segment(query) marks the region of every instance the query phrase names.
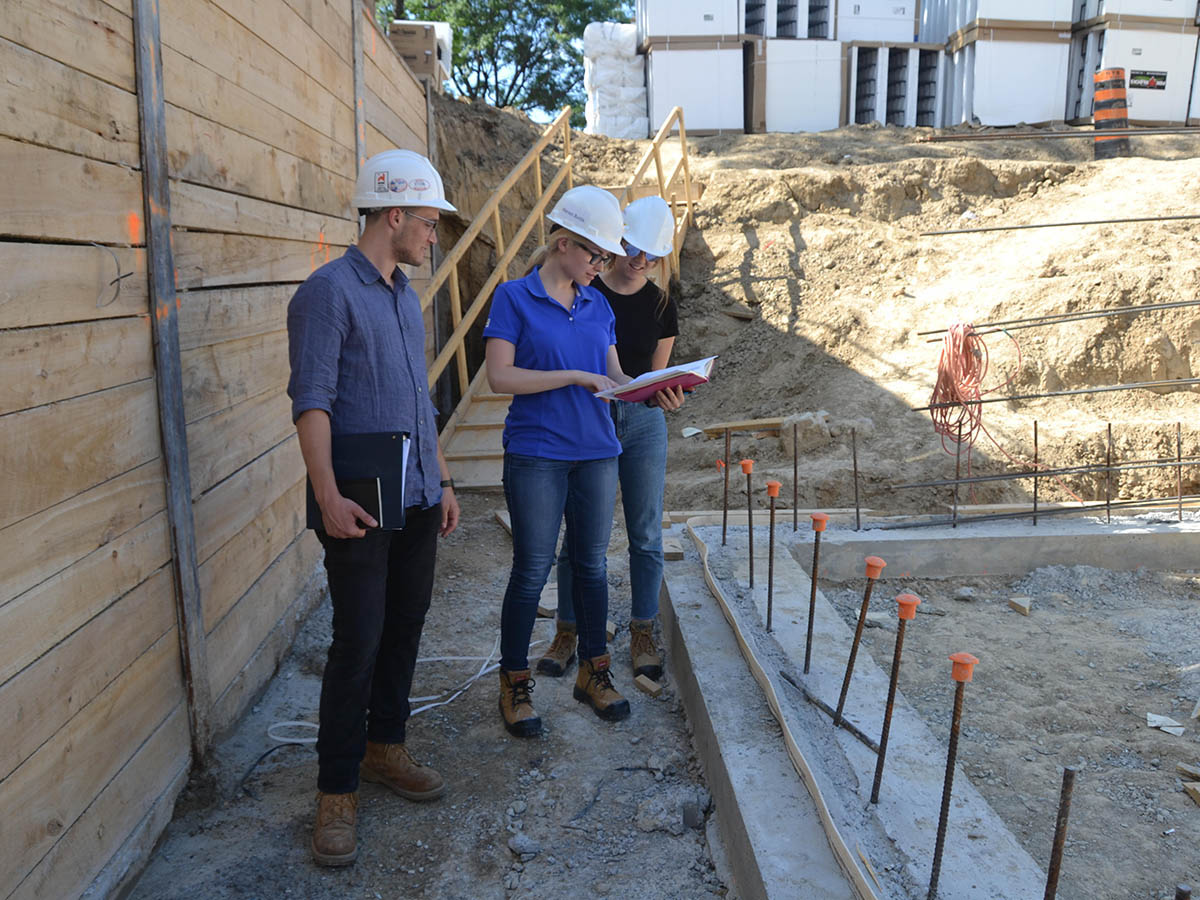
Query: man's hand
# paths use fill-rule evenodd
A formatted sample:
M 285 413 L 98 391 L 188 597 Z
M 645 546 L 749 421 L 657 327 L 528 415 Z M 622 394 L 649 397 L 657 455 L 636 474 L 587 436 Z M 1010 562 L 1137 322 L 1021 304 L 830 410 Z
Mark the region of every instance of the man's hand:
M 442 521 L 439 532 L 440 536 L 445 537 L 452 533 L 456 528 L 459 522 L 461 513 L 459 504 L 456 498 L 453 488 L 443 488 L 443 496 L 441 502 Z
M 678 386 L 674 386 L 658 391 L 650 401 L 651 405 L 657 406 L 665 411 L 673 411 L 678 409 L 683 405 L 685 398 L 685 393 L 682 387 Z
M 367 513 L 355 502 L 336 493 L 319 504 L 326 533 L 331 537 L 342 539 L 363 537 L 367 531 L 359 524 L 361 522 L 372 528 L 378 525 L 377 521 Z

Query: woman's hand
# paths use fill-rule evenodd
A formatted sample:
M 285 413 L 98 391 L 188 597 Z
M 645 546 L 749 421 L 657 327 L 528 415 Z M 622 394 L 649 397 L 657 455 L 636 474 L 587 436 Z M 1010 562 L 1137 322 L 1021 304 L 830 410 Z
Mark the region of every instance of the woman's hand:
M 651 405 L 657 406 L 665 411 L 673 411 L 678 409 L 684 404 L 685 398 L 685 393 L 682 387 L 678 386 L 674 386 L 658 391 L 654 396 L 650 402 Z
M 575 374 L 574 384 L 584 387 L 593 393 L 614 388 L 619 386 L 616 381 L 606 375 L 578 370 Z

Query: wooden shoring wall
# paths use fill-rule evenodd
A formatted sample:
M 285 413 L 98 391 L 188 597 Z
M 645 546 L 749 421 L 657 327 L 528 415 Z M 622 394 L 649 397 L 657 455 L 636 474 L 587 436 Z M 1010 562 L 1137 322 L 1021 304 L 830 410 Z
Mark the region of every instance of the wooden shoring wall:
M 213 734 L 232 724 L 274 672 L 311 601 L 304 587 L 320 561 L 319 543 L 303 527 L 303 468 L 285 390 L 288 372 L 285 308 L 300 281 L 355 240 L 358 225 L 350 204 L 356 171 L 355 108 L 362 104 L 366 153 L 394 146 L 427 152 L 426 95 L 359 0 L 7 0 L 0 9 L 0 99 L 11 114 L 0 119 L 0 339 L 0 582 L 0 766 L 0 899 L 114 893 L 136 872 L 164 826 L 191 766 L 198 722 Z M 140 143 L 154 126 L 165 136 L 166 201 L 147 205 L 142 180 L 153 170 Z M 160 388 L 171 367 L 182 388 L 183 447 L 173 447 L 162 424 L 181 410 L 161 408 Z M 139 94 L 138 46 L 153 38 L 162 95 Z M 167 505 L 169 459 L 183 460 L 188 488 L 182 508 Z M 148 217 L 167 216 L 165 249 L 148 245 Z M 188 654 L 204 664 L 185 668 L 180 642 L 185 625 L 201 637 Z M 201 616 L 176 605 L 190 580 Z M 355 96 L 354 47 L 362 47 L 363 93 Z M 194 564 L 174 549 L 183 531 L 192 535 Z M 161 113 L 142 130 L 138 113 L 156 105 Z M 412 274 L 418 294 L 432 275 L 427 267 Z M 153 341 L 159 331 L 177 335 L 176 346 Z M 185 672 L 203 674 L 205 685 L 188 685 Z

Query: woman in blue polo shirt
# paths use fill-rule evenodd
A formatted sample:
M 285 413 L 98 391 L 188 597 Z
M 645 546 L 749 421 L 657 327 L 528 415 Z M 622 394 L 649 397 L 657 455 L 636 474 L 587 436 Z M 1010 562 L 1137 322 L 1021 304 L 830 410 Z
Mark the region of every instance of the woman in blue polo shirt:
M 593 394 L 627 381 L 617 357 L 614 316 L 605 298 L 589 284 L 621 248 L 623 221 L 619 203 L 608 191 L 584 185 L 566 192 L 547 217 L 554 224 L 548 245 L 535 253 L 528 275 L 497 287 L 484 333 L 489 383 L 494 392 L 514 394 L 505 425 L 503 482 L 513 535 L 513 564 L 503 602 L 501 624 L 500 709 L 507 731 L 521 737 L 540 734 L 542 724 L 532 705 L 528 648 L 540 596 L 555 556 L 560 524 L 566 519 L 566 545 L 573 572 L 573 604 L 578 618 L 579 670 L 573 696 L 590 705 L 601 719 L 618 720 L 629 716 L 629 704 L 612 685 L 605 632 L 608 600 L 606 560 L 618 476 L 617 455 L 622 451 L 606 403 Z

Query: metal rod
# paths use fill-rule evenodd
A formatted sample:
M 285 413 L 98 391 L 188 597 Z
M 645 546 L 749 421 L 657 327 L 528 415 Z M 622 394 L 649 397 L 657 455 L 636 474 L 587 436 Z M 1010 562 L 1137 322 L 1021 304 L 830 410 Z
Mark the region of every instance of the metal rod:
M 959 489 L 961 469 L 962 429 L 962 424 L 960 423 L 958 429 L 956 447 L 956 461 L 954 485 L 952 515 L 952 528 L 957 528 L 959 498 Z
M 804 668 L 804 674 L 809 674 L 812 646 L 815 612 L 821 531 L 815 528 L 816 523 L 814 521 L 814 536 L 813 559 L 810 579 L 811 583 L 810 599 L 808 616 Z
M 1035 473 L 1033 485 L 1033 525 L 1037 526 L 1040 478 Z M 1035 418 L 1033 425 L 1034 459 L 1034 470 L 1037 471 L 1039 463 L 1038 460 L 1039 449 L 1038 442 L 1038 422 Z
M 1179 459 L 1139 460 L 1107 466 L 1099 464 L 1090 464 L 1052 468 L 1044 468 L 1022 472 L 1010 472 L 968 477 L 959 479 L 958 484 L 970 484 L 1001 481 L 1051 477 L 1057 475 L 1088 474 L 1104 471 L 1110 468 L 1113 472 L 1175 467 L 1182 463 L 1200 463 L 1200 457 L 1187 457 Z M 917 483 L 909 483 L 887 486 L 887 490 L 898 490 L 949 486 L 955 483 L 953 479 L 943 479 Z
M 1106 516 L 1106 523 L 1111 523 L 1112 479 L 1112 428 L 1111 423 L 1107 423 L 1107 436 L 1105 484 Z
M 789 674 L 781 669 L 780 674 L 783 679 L 802 694 L 808 701 L 830 716 L 834 716 L 834 710 L 827 704 L 799 683 Z M 846 730 L 872 751 L 878 753 L 880 748 L 874 740 L 863 732 L 847 719 L 843 718 L 839 726 Z
M 979 323 L 971 326 L 976 335 L 993 333 L 1010 330 L 1084 320 L 1091 318 L 1167 310 L 1186 307 L 1200 306 L 1200 300 L 1189 300 L 1155 304 L 1144 304 L 1068 313 L 1060 313 L 1026 318 Z M 918 332 L 918 336 L 945 334 L 950 329 L 936 329 Z M 979 329 L 992 329 L 981 333 Z M 939 339 L 928 342 L 938 342 Z
M 1077 770 L 1073 767 L 1066 767 L 1063 772 L 1060 799 L 1045 892 L 1043 900 L 1054 900 L 1057 890 L 1066 836 L 1074 782 Z
M 729 504 L 729 470 L 731 451 L 731 431 L 727 427 L 724 432 L 724 441 L 725 445 L 724 462 L 723 512 L 722 521 L 722 546 L 726 546 L 727 540 L 728 512 Z
M 1177 422 L 1176 437 L 1177 486 L 1178 506 L 1178 520 L 1182 523 L 1183 516 L 1182 497 L 1183 499 L 1182 484 L 1182 475 L 1181 428 L 1181 423 Z
M 793 531 L 798 532 L 798 424 L 794 422 L 792 427 L 793 447 Z
M 1177 503 L 1177 497 L 1173 495 L 1168 497 L 1113 502 L 1110 508 L 1115 509 L 1147 507 L 1148 508 Z M 949 517 L 916 522 L 902 522 L 879 525 L 880 530 L 899 530 L 913 528 L 941 526 L 952 524 Z M 1029 515 L 1028 511 L 1020 512 L 985 514 L 959 518 L 959 524 L 1022 518 Z M 1038 511 L 1038 515 L 1043 516 L 1074 514 L 1096 514 L 1095 507 L 1082 506 L 1078 507 L 1043 508 Z M 1187 500 L 1200 500 L 1200 496 L 1187 496 Z
M 908 617 L 904 602 L 902 602 L 894 650 L 888 695 L 885 708 L 885 713 L 879 745 L 878 755 L 870 801 L 873 805 L 878 802 L 890 730 L 890 724 L 893 712 L 905 633 Z M 907 595 L 912 598 L 905 601 L 911 607 L 911 615 L 915 615 L 915 607 L 919 600 L 913 595 Z M 904 594 L 897 600 L 905 600 Z
M 954 775 L 958 740 L 960 732 L 965 682 L 959 680 L 956 685 L 951 728 L 939 821 L 933 858 L 930 884 L 926 900 L 935 900 L 936 896 L 945 841 Z
M 1137 217 L 1067 222 L 1045 223 L 1005 226 L 994 226 L 969 229 L 944 230 L 924 232 L 920 232 L 918 236 L 939 236 L 983 233 L 1076 226 L 1106 225 L 1191 220 L 1200 219 L 1200 214 L 1189 214 L 1185 215 Z
M 770 498 L 770 525 L 769 548 L 768 588 L 766 629 L 769 634 L 772 630 L 773 594 L 773 587 L 775 540 L 775 498 L 772 494 Z
M 852 428 L 851 432 L 852 440 L 853 480 L 855 503 L 856 531 L 861 530 L 861 516 L 859 486 L 859 477 L 856 434 L 856 428 Z
M 1187 386 L 1200 384 L 1200 378 L 1188 378 L 1186 379 L 1164 380 L 1059 391 L 1048 392 L 973 400 L 966 403 L 955 401 L 939 403 L 913 409 L 912 411 L 928 411 L 933 409 L 1001 402 L 1058 397 L 1127 390 L 1177 386 Z
M 752 471 L 746 471 L 747 485 L 748 536 L 749 585 L 752 590 L 754 586 L 754 536 L 753 513 L 752 482 Z
M 1121 129 L 1100 129 L 1083 131 L 1039 132 L 1035 131 L 1013 132 L 1009 133 L 999 132 L 956 134 L 921 136 L 917 139 L 916 143 L 933 143 L 972 142 L 994 140 L 1025 140 L 1078 139 L 1110 136 L 1117 137 L 1148 137 L 1172 135 L 1200 135 L 1200 129 L 1193 127 L 1161 127 L 1155 128 Z
M 868 558 L 868 569 L 867 582 L 843 681 L 833 720 L 835 726 L 840 725 L 855 664 L 856 658 L 865 624 L 866 617 L 872 591 L 877 577 L 871 577 L 870 572 L 872 558 Z

